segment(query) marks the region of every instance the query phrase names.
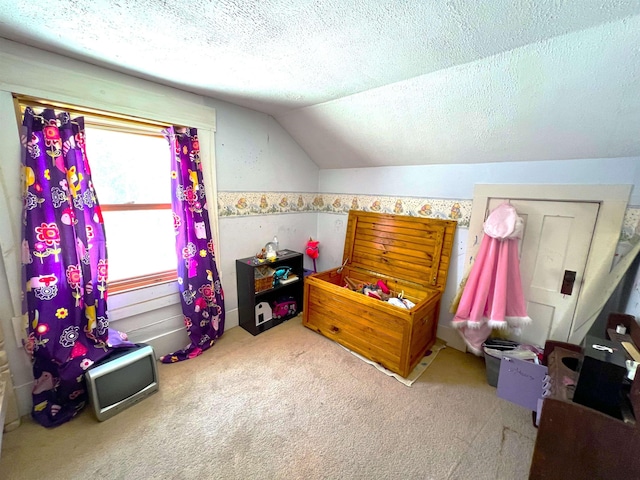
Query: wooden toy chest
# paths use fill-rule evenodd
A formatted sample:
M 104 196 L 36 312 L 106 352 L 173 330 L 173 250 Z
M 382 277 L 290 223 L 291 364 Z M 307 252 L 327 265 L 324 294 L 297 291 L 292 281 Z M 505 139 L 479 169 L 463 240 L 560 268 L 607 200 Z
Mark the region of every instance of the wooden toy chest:
M 343 258 L 343 267 L 310 275 L 305 279 L 304 290 L 303 325 L 327 337 L 406 378 L 435 341 L 441 298 L 446 282 L 456 225 L 454 221 L 356 211 L 350 211 L 347 228 Z M 346 276 L 359 283 L 375 283 L 382 278 L 394 295 L 404 291 L 404 297 L 416 304 L 410 311 L 367 296 L 344 287 Z

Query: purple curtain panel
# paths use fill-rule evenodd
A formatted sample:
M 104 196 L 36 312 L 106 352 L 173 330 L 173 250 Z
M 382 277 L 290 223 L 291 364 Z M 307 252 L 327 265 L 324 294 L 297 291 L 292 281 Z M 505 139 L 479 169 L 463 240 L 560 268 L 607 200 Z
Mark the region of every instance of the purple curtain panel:
M 31 108 L 27 108 L 23 118 L 24 136 L 23 174 L 24 188 L 22 259 L 25 284 L 24 311 L 28 312 L 28 338 L 24 348 L 32 355 L 34 380 L 32 417 L 46 427 L 56 426 L 69 420 L 83 408 L 88 401 L 83 374 L 92 364 L 106 356 L 111 348 L 108 343 L 107 284 L 108 265 L 102 216 L 91 178 L 91 173 L 85 151 L 84 121 L 82 117 L 73 119 L 65 112 L 57 114 L 50 108 L 37 115 Z
M 212 346 L 224 331 L 225 312 L 223 291 L 216 264 L 214 244 L 212 238 L 204 186 L 197 129 L 170 127 L 165 132 L 170 144 L 171 152 L 171 169 L 172 205 L 176 243 L 178 280 L 185 325 L 190 339 L 190 344 L 183 349 L 162 357 L 161 362 L 172 363 L 195 357 Z

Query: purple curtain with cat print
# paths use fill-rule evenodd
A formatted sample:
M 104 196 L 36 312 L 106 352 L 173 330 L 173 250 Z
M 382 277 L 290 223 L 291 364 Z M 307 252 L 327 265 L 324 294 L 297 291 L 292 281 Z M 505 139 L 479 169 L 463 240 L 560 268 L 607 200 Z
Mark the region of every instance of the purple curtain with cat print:
M 184 323 L 190 339 L 190 344 L 183 349 L 160 358 L 163 363 L 172 363 L 195 357 L 212 346 L 223 333 L 225 316 L 223 292 L 217 268 L 203 180 L 197 129 L 189 128 L 170 127 L 165 132 L 170 144 L 171 153 L 172 203 L 178 262 L 178 281 L 184 317 Z
M 27 107 L 23 120 L 23 143 L 25 147 L 23 158 L 23 225 L 22 258 L 25 286 L 23 311 L 28 313 L 28 337 L 24 347 L 32 356 L 34 380 L 32 417 L 47 428 L 70 421 L 88 402 L 83 373 L 93 364 L 106 356 L 110 350 L 107 310 L 107 259 L 102 215 L 93 186 L 85 149 L 84 122 L 83 117 L 71 119 L 69 114 L 48 109 L 39 114 Z

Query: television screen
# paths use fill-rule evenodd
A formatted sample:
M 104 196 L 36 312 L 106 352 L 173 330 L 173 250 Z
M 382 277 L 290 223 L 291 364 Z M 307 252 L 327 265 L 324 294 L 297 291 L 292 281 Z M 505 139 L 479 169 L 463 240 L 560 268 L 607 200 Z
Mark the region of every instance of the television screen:
M 86 379 L 90 402 L 98 420 L 103 421 L 157 391 L 159 387 L 155 356 L 152 346 L 138 343 L 136 347 L 114 352 L 111 356 L 89 369 L 86 374 Z

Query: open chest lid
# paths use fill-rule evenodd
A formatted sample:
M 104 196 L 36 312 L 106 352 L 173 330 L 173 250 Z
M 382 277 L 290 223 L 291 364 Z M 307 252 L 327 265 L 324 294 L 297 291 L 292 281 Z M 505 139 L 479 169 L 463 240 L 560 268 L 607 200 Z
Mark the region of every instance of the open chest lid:
M 414 283 L 427 288 L 434 288 L 444 292 L 446 284 L 456 225 L 456 221 L 376 213 L 351 210 L 349 214 L 343 259 L 343 264 L 371 271 L 397 279 Z

